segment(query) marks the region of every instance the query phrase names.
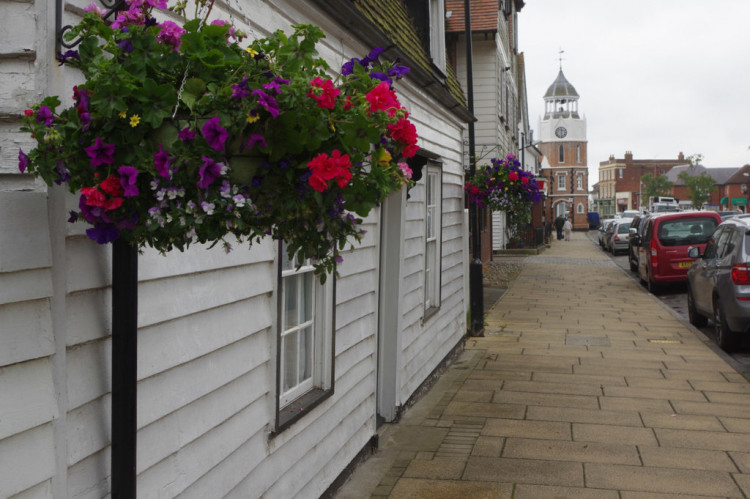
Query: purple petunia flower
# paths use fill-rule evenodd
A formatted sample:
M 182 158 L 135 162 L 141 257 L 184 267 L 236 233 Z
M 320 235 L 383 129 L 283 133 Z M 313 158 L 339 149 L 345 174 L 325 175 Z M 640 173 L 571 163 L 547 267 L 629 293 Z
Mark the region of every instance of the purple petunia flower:
M 206 189 L 221 175 L 221 165 L 217 163 L 212 159 L 206 156 L 202 156 L 204 163 L 199 169 L 199 174 L 200 178 L 196 185 L 202 189 Z
M 161 145 L 159 145 L 157 153 L 154 153 L 154 164 L 159 175 L 164 178 L 168 178 L 170 176 L 169 165 L 170 159 L 168 153 L 164 151 Z
M 91 159 L 91 166 L 96 167 L 105 164 L 111 164 L 113 161 L 113 156 L 115 147 L 114 144 L 106 144 L 102 141 L 101 137 L 97 137 L 93 146 L 85 148 L 86 153 Z
M 353 73 L 354 66 L 355 62 L 357 63 L 361 62 L 357 58 L 353 58 L 342 65 L 341 72 L 342 75 L 349 75 Z
M 266 109 L 272 116 L 274 118 L 278 117 L 279 113 L 279 107 L 277 101 L 271 96 L 261 90 L 253 90 L 252 95 L 258 96 L 258 103 Z
M 84 112 L 79 115 L 79 118 L 81 123 L 81 127 L 83 131 L 87 131 L 90 127 L 92 120 L 89 112 Z
M 233 92 L 231 97 L 237 99 L 250 97 L 250 93 L 247 81 L 247 77 L 246 74 L 238 84 L 233 84 L 232 87 Z
M 186 127 L 181 130 L 180 130 L 178 134 L 178 138 L 184 142 L 191 141 L 189 140 L 194 140 L 196 133 L 195 131 L 191 131 L 189 127 Z
M 385 48 L 383 47 L 374 47 L 366 57 L 365 60 L 369 62 L 367 63 L 377 62 L 378 59 L 380 55 L 384 52 Z
M 71 177 L 70 173 L 65 164 L 61 159 L 56 162 L 55 171 L 60 177 L 54 181 L 57 185 L 61 185 L 62 183 L 66 183 L 70 181 Z
M 72 209 L 69 213 L 69 217 L 67 221 L 70 223 L 74 223 L 78 220 L 79 216 L 79 213 L 73 210 Z
M 118 42 L 118 45 L 122 52 L 127 53 L 131 53 L 134 49 L 134 47 L 132 43 L 132 39 L 127 38 Z
M 285 85 L 292 81 L 288 79 L 284 79 L 280 77 L 275 77 L 271 82 L 261 85 L 267 90 L 274 90 L 277 95 L 281 93 L 281 85 Z
M 95 241 L 99 244 L 105 244 L 117 240 L 120 235 L 120 231 L 115 228 L 112 224 L 97 224 L 95 227 L 87 229 L 86 233 L 89 238 Z
M 45 105 L 41 105 L 38 112 L 37 111 L 36 122 L 43 123 L 47 126 L 51 126 L 54 120 L 51 110 Z
M 375 79 L 386 82 L 390 85 L 392 85 L 393 81 L 392 80 L 387 74 L 380 72 L 373 72 L 369 75 L 371 79 Z
M 251 149 L 257 145 L 257 146 L 265 148 L 267 145 L 265 138 L 262 134 L 254 133 L 249 136 L 245 146 L 247 149 Z
M 388 71 L 388 75 L 394 78 L 399 79 L 406 75 L 411 70 L 408 67 L 400 65 L 396 65 Z
M 210 147 L 221 152 L 225 150 L 225 143 L 229 136 L 229 134 L 227 130 L 219 125 L 220 119 L 218 116 L 210 119 L 202 128 L 202 134 Z
M 251 182 L 251 185 L 256 188 L 260 186 L 262 182 L 262 178 L 258 176 L 254 176 Z
M 30 160 L 28 156 L 19 148 L 18 161 L 18 166 L 19 170 L 21 173 L 25 173 L 25 172 L 28 167 L 30 163 Z
M 64 53 L 58 53 L 56 57 L 60 67 L 61 66 L 68 62 L 69 59 L 75 59 L 80 60 L 80 56 L 77 50 L 69 50 Z
M 131 197 L 138 196 L 139 190 L 136 184 L 139 171 L 137 169 L 131 166 L 124 165 L 119 167 L 117 171 L 120 176 L 120 182 L 123 189 L 123 197 Z

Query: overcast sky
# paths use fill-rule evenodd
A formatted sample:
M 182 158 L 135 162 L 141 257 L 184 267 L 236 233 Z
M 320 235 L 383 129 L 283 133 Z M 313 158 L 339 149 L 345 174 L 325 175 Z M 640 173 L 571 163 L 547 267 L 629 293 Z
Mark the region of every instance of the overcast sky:
M 562 70 L 579 95 L 579 111 L 587 118 L 588 158 L 591 185 L 598 181 L 598 165 L 612 154 L 621 159 L 628 149 L 636 159 L 675 158 L 681 150 L 686 155 L 702 153 L 705 167 L 739 167 L 750 162 L 750 4 L 750 0 L 528 0 L 519 15 L 519 50 L 525 54 L 529 117 L 538 138 L 538 120 L 544 111 L 543 96 L 559 72 L 558 51 L 563 50 Z

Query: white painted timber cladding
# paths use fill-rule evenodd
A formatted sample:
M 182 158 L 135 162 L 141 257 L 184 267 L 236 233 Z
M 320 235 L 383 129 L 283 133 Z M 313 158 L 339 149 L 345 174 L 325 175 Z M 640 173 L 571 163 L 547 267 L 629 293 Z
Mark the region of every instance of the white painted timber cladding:
M 466 228 L 463 212 L 461 123 L 406 79 L 397 88 L 420 135 L 420 146 L 439 156 L 443 168 L 441 309 L 424 322 L 424 182 L 413 188 L 407 206 L 405 253 L 401 267 L 404 284 L 399 311 L 378 311 L 379 209 L 367 217 L 363 242 L 344 254 L 336 293 L 335 394 L 275 438 L 269 436 L 274 424 L 275 373 L 276 245 L 267 240 L 251 247 L 236 245 L 232 253 L 200 246 L 163 256 L 148 248 L 139 258 L 138 369 L 138 493 L 139 497 L 318 497 L 374 435 L 378 313 L 400 313 L 403 318 L 399 404 L 403 404 L 465 333 L 464 265 Z M 31 139 L 18 132 L 18 122 L 11 118 L 0 125 L 0 299 L 0 497 L 103 497 L 109 493 L 111 348 L 111 253 L 86 238 L 84 224 L 68 224 L 66 212 L 77 207 L 77 197 L 17 173 L 17 149 L 31 147 Z M 44 0 L 0 1 L 0 116 L 14 116 L 45 95 L 57 94 L 68 104 L 72 87 L 80 78 L 70 68 L 59 68 L 53 60 L 54 2 Z M 320 51 L 334 69 L 349 58 L 366 54 L 371 49 L 303 1 L 231 0 L 233 22 L 249 20 L 248 33 L 260 36 L 304 22 L 320 25 L 327 34 Z M 211 17 L 228 19 L 224 2 L 217 2 Z M 75 22 L 75 9 L 65 8 L 64 23 Z

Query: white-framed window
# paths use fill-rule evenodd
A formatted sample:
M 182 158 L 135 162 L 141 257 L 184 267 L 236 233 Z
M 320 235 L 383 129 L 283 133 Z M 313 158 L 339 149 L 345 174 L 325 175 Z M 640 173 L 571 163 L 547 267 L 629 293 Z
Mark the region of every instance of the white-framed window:
M 578 145 L 576 147 L 576 159 L 577 163 L 581 163 L 581 147 L 582 146 Z
M 619 174 L 619 178 L 622 179 L 623 177 L 623 173 L 624 169 L 623 168 L 619 168 L 618 170 Z
M 578 214 L 583 214 L 584 212 L 584 207 L 583 203 L 579 203 L 576 210 Z
M 444 72 L 446 71 L 446 54 L 445 31 L 445 13 L 444 0 L 429 0 L 430 30 L 430 53 L 434 64 Z
M 441 169 L 436 165 L 427 165 L 425 179 L 425 262 L 424 303 L 425 317 L 432 311 L 440 307 L 441 295 L 440 291 L 441 285 L 441 238 L 442 216 L 442 180 Z
M 582 174 L 578 174 L 577 177 L 577 190 L 583 190 L 583 176 Z
M 297 419 L 301 414 L 299 407 L 309 408 L 332 393 L 333 385 L 333 315 L 334 305 L 333 290 L 336 281 L 332 276 L 322 285 L 309 261 L 289 260 L 285 243 L 279 243 L 279 268 L 277 309 L 279 313 L 277 320 L 278 333 L 277 338 L 277 429 Z
M 565 175 L 560 174 L 562 175 L 558 175 L 557 180 L 558 180 L 557 185 L 558 183 L 558 190 L 562 190 L 566 188 Z

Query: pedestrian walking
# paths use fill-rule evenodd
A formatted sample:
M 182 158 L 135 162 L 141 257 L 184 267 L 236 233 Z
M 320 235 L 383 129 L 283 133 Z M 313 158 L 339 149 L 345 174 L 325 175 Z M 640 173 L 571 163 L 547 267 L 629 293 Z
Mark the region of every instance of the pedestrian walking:
M 559 240 L 563 239 L 563 227 L 565 222 L 565 218 L 561 215 L 559 215 L 555 220 L 555 226 L 557 234 L 557 240 Z
M 571 220 L 565 219 L 563 226 L 564 237 L 565 241 L 571 241 L 572 225 L 570 221 Z

